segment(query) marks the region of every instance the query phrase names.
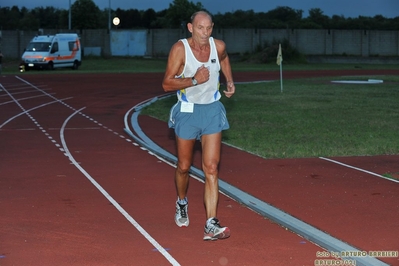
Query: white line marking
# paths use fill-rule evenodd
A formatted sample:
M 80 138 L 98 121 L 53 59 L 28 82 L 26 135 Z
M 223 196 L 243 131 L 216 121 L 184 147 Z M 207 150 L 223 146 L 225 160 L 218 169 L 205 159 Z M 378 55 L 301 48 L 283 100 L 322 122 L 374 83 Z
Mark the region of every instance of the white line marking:
M 56 101 L 49 102 L 38 106 L 36 106 L 28 110 L 23 109 L 22 108 L 23 112 L 16 115 L 10 118 L 2 124 L 0 125 L 0 129 L 5 125 L 14 119 L 22 115 L 29 113 L 29 112 L 39 108 L 41 108 L 48 105 L 53 104 L 58 102 L 60 100 L 56 100 Z M 11 94 L 10 93 L 10 97 L 12 97 L 17 104 L 20 105 L 16 99 L 11 96 Z M 62 100 L 69 99 L 67 98 L 66 98 Z M 8 93 L 7 90 L 6 92 Z
M 290 215 L 244 192 L 220 179 L 219 184 L 220 192 L 225 191 L 225 195 L 242 204 L 248 208 L 264 216 L 304 238 L 322 247 L 327 250 L 339 251 L 346 250 L 356 250 L 355 248 L 325 233 L 302 221 L 297 219 Z M 125 130 L 134 138 L 140 138 L 149 150 L 150 155 L 153 150 L 158 150 L 157 145 L 150 140 L 143 132 L 137 132 L 137 130 L 142 130 L 132 125 L 136 132 L 140 136 L 134 136 L 129 127 L 125 127 Z M 388 265 L 372 257 L 358 258 L 352 258 L 357 261 L 362 265 Z M 205 179 L 204 175 L 200 171 L 199 169 L 194 169 L 202 178 L 200 179 Z M 167 155 L 171 160 L 173 160 L 172 155 Z M 132 119 L 132 123 L 138 122 Z M 146 141 L 150 141 L 147 144 Z
M 82 128 L 65 128 L 65 130 L 98 130 L 102 128 L 97 127 L 84 127 Z M 50 128 L 47 130 L 55 130 L 57 131 L 61 129 L 59 128 Z
M 372 172 L 359 168 L 342 163 L 334 160 L 322 157 L 318 157 L 321 159 L 344 166 L 352 169 L 367 173 L 371 175 L 372 175 L 391 181 L 397 183 L 399 183 L 399 180 L 392 179 L 388 178 L 376 173 Z
M 72 164 L 84 174 L 89 181 L 104 195 L 114 206 L 134 227 L 155 247 L 172 265 L 177 266 L 181 266 L 165 249 L 140 226 L 107 192 L 84 170 L 74 158 L 69 151 L 65 141 L 64 134 L 65 128 L 66 130 L 66 125 L 70 119 L 78 113 L 83 116 L 89 118 L 87 115 L 83 115 L 80 111 L 86 107 L 77 110 L 71 107 L 55 97 L 48 94 L 47 93 L 26 81 L 18 77 L 17 78 L 26 83 L 30 85 L 38 90 L 54 99 L 60 103 L 63 104 L 71 109 L 75 112 L 65 120 L 60 130 L 60 137 L 62 144 L 63 148 L 60 148 L 60 151 L 64 152 L 64 155 L 69 158 Z M 19 103 L 9 92 L 9 95 L 31 119 L 33 121 L 35 120 Z M 103 126 L 103 128 L 108 129 L 111 133 L 113 130 Z M 37 122 L 34 123 L 38 124 Z
M 139 225 L 120 205 L 109 195 L 107 191 L 102 188 L 100 184 L 87 173 L 76 161 L 72 155 L 69 151 L 64 137 L 64 130 L 69 120 L 74 116 L 80 111 L 85 108 L 80 108 L 82 109 L 76 111 L 64 121 L 63 125 L 60 131 L 60 136 L 62 145 L 65 151 L 66 155 L 75 167 L 79 169 L 81 173 L 85 175 L 88 180 L 95 186 L 120 213 L 140 232 L 172 265 L 180 265 L 159 243 L 144 230 L 144 228 Z
M 44 97 L 48 95 L 36 95 L 38 96 L 34 96 L 23 98 L 16 99 L 19 101 L 27 100 L 35 98 Z M 14 101 L 10 101 L 6 102 L 0 103 L 0 107 L 2 105 L 13 103 L 14 103 Z M 55 93 L 50 93 L 53 94 Z

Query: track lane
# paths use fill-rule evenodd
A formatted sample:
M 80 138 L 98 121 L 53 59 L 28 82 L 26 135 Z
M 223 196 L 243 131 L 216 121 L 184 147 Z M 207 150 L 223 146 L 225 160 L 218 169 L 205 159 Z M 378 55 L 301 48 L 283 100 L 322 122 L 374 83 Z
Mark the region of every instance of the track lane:
M 24 111 L 24 114 L 28 115 L 31 120 L 30 122 L 35 123 L 37 127 L 35 133 L 46 139 L 45 134 L 47 138 L 57 146 L 59 146 L 60 139 L 56 140 L 52 137 L 50 137 L 47 133 L 48 128 L 57 128 L 62 120 L 62 113 L 60 109 L 54 108 L 50 111 L 45 109 L 43 104 L 40 105 L 41 109 L 39 110 L 44 113 L 42 115 L 37 111 L 40 108 L 32 108 L 30 110 L 37 109 L 36 111 L 26 112 L 26 108 L 25 108 L 14 98 L 10 95 L 14 100 L 19 107 Z M 69 152 L 66 148 L 66 143 L 63 139 L 63 129 L 60 134 L 61 141 L 63 145 L 64 150 L 60 149 L 62 151 L 69 157 L 71 158 Z M 61 168 L 65 168 L 65 162 L 70 168 L 70 162 L 64 159 L 64 165 L 58 164 Z M 42 226 L 49 223 L 36 221 L 35 223 L 42 224 Z M 36 173 L 40 173 L 43 171 L 34 171 L 34 177 L 36 178 Z M 46 166 L 49 168 L 55 167 L 51 163 Z M 37 107 L 39 107 L 39 104 L 35 103 L 29 102 Z M 60 189 L 55 188 L 53 192 L 56 192 L 62 189 Z M 163 247 L 157 246 L 159 252 Z M 126 260 L 127 256 L 123 257 L 122 256 L 122 260 Z M 40 237 L 44 239 L 48 239 L 46 237 L 42 236 Z M 42 119 L 36 119 L 35 117 L 41 117 Z M 63 108 L 66 106 L 61 106 L 61 110 Z M 60 176 L 65 176 L 64 174 L 60 174 Z M 70 202 L 70 200 L 66 199 L 67 202 Z M 21 159 L 19 155 L 18 161 Z M 42 168 L 43 166 L 43 162 L 41 162 Z M 39 143 L 43 141 L 38 140 Z M 87 124 L 87 121 L 83 122 Z M 35 135 L 34 133 L 29 135 Z M 47 157 L 44 154 L 43 157 Z M 36 179 L 40 179 L 40 176 Z M 41 235 L 39 232 L 37 235 Z M 13 117 L 15 118 L 11 120 L 13 120 L 17 117 Z M 65 104 L 61 102 L 63 105 Z M 5 123 L 5 125 L 9 123 Z M 106 132 L 110 132 L 109 130 Z M 36 121 L 39 120 L 40 122 Z M 32 139 L 29 140 L 32 141 Z M 46 262 L 49 263 L 49 261 Z
M 322 250 L 307 241 L 260 217 L 254 213 L 225 197 L 221 196 L 220 209 L 221 221 L 232 228 L 233 234 L 231 240 L 208 243 L 201 241 L 204 214 L 202 203 L 203 185 L 197 182 L 191 182 L 190 193 L 190 217 L 193 224 L 186 230 L 180 230 L 173 223 L 175 193 L 172 178 L 174 170 L 139 148 L 118 136 L 124 134 L 122 130 L 122 118 L 125 111 L 137 102 L 158 95 L 160 91 L 155 82 L 161 75 L 117 75 L 118 82 L 110 75 L 99 77 L 75 75 L 72 80 L 61 75 L 46 81 L 45 85 L 57 91 L 57 98 L 75 97 L 67 101 L 76 108 L 86 106 L 85 113 L 113 131 L 101 127 L 93 129 L 91 120 L 75 117 L 69 121 L 65 134 L 68 146 L 79 163 L 83 165 L 118 202 L 143 225 L 182 265 L 206 265 L 210 264 L 223 265 L 258 265 L 264 263 L 271 265 L 311 265 L 316 258 L 316 252 Z M 116 211 L 114 207 L 102 199 L 100 194 L 74 170 L 61 170 L 65 167 L 58 159 L 50 160 L 51 154 L 43 153 L 40 157 L 45 158 L 55 166 L 61 174 L 72 172 L 73 180 L 68 186 L 54 188 L 65 192 L 69 197 L 62 197 L 64 206 L 76 205 L 71 212 L 75 214 L 88 213 L 90 217 L 99 217 L 100 219 L 87 218 L 98 231 L 87 237 L 87 242 L 77 241 L 77 261 L 102 265 L 128 265 L 131 260 L 149 262 L 159 265 L 169 265 L 158 251 L 151 249 L 150 245 L 143 243 L 140 237 Z M 60 122 L 53 124 L 51 120 L 65 121 L 65 115 L 61 118 L 57 118 L 57 112 L 46 112 L 41 108 L 39 121 L 43 121 L 47 130 L 56 132 L 62 126 Z M 50 256 L 43 258 L 33 251 L 41 250 L 39 242 L 37 246 L 32 246 L 22 253 L 32 255 L 32 260 L 51 262 Z M 151 121 L 148 126 L 160 138 L 169 137 L 167 130 L 159 129 L 157 122 Z M 73 216 L 66 225 L 62 223 L 62 230 L 75 230 L 71 224 L 79 223 L 83 216 Z M 101 243 L 97 251 L 101 250 L 102 254 L 97 254 L 89 246 L 97 241 Z M 71 247 L 64 245 L 66 254 L 64 258 L 71 254 Z M 234 178 L 238 172 L 227 170 L 227 174 Z M 81 88 L 71 88 L 72 83 L 83 84 Z M 241 180 L 240 184 L 245 188 L 250 180 Z M 38 78 L 30 77 L 32 82 L 43 82 Z M 60 243 L 55 240 L 50 240 L 53 247 Z M 222 159 L 222 171 L 228 167 Z M 39 227 L 44 224 L 36 220 L 34 224 Z M 42 167 L 49 167 L 48 163 L 41 163 Z M 9 258 L 8 254 L 0 262 L 4 262 Z M 49 208 L 59 204 L 46 204 Z M 90 222 L 85 224 L 90 232 Z M 96 86 L 87 86 L 96 81 Z M 44 216 L 46 212 L 42 209 L 40 213 Z M 55 200 L 54 196 L 49 198 L 51 202 Z M 20 171 L 19 174 L 24 175 L 26 171 Z M 0 243 L 0 255 L 3 248 Z M 85 256 L 84 247 L 88 250 Z M 39 232 L 46 230 L 38 228 Z M 81 233 L 78 227 L 76 232 Z M 108 247 L 106 242 L 111 243 Z
M 399 217 L 399 206 L 394 202 L 398 202 L 399 188 L 397 184 L 391 181 L 316 158 L 283 160 L 271 159 L 266 160 L 244 152 L 239 152 L 234 148 L 224 145 L 222 149 L 223 161 L 221 165 L 220 174 L 221 179 L 282 210 L 307 223 L 325 231 L 331 235 L 362 250 L 369 251 L 380 250 L 385 251 L 396 250 L 399 245 L 399 240 L 391 233 L 397 231 L 396 221 Z M 141 117 L 141 125 L 148 136 L 158 144 L 173 153 L 175 151 L 173 138 L 168 138 L 167 127 L 165 123 L 146 117 Z M 373 157 L 357 157 L 343 160 L 350 161 L 355 165 L 364 166 L 371 161 Z M 164 127 L 163 136 L 158 129 L 155 133 L 149 125 L 159 123 L 157 128 Z M 398 262 L 398 258 L 382 258 L 382 260 L 393 265 Z M 391 158 L 389 166 L 396 167 L 395 160 L 399 156 L 389 156 Z M 200 157 L 198 153 L 195 159 L 196 166 L 200 167 Z M 373 164 L 378 165 L 378 156 L 373 159 Z M 235 163 L 238 157 L 241 164 Z M 365 158 L 367 162 L 362 162 Z

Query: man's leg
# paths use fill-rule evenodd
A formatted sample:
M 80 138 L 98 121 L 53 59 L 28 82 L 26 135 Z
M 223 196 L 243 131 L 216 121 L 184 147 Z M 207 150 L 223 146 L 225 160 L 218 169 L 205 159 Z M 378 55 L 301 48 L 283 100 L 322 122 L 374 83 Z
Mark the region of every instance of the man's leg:
M 203 135 L 201 140 L 202 146 L 202 166 L 205 176 L 205 183 L 204 202 L 206 210 L 207 219 L 217 216 L 218 194 L 218 167 L 220 160 L 221 139 L 222 133 L 218 133 L 207 135 Z
M 189 183 L 189 170 L 192 164 L 193 156 L 193 151 L 195 140 L 185 140 L 180 138 L 176 136 L 177 150 L 178 157 L 178 161 L 175 174 L 175 183 L 177 195 L 175 219 L 176 224 L 180 227 L 186 227 L 189 225 L 188 208 L 188 202 L 186 197 Z
M 195 139 L 189 140 L 182 139 L 176 136 L 178 162 L 175 174 L 175 182 L 177 194 L 180 200 L 186 198 L 189 182 L 189 171 L 192 164 L 193 156 L 193 152 L 195 141 Z
M 202 137 L 202 155 L 203 153 L 202 162 L 203 169 L 205 176 L 205 185 L 204 202 L 206 210 L 207 219 L 204 230 L 204 240 L 212 240 L 228 238 L 230 235 L 230 229 L 227 227 L 222 227 L 217 218 L 217 210 L 219 190 L 218 185 L 218 167 L 220 159 L 221 141 L 222 133 L 214 133 L 216 134 L 204 135 Z

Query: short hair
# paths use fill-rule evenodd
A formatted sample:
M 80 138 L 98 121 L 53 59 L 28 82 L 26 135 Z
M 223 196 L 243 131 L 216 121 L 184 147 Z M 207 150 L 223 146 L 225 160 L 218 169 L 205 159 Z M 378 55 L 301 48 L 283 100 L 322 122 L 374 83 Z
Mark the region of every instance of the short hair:
M 209 17 L 211 21 L 212 22 L 213 22 L 212 15 L 206 11 L 202 10 L 200 11 L 196 11 L 198 12 L 193 13 L 190 19 L 190 21 L 192 24 L 196 16 L 200 14 L 204 14 L 208 16 L 209 16 Z

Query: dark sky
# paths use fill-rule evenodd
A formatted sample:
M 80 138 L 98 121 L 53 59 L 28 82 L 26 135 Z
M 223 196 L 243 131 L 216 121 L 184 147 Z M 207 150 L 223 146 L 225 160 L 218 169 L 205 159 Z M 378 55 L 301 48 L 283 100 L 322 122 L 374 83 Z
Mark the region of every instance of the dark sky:
M 237 10 L 253 10 L 256 12 L 266 12 L 279 6 L 287 6 L 294 9 L 304 11 L 304 17 L 308 17 L 308 10 L 312 8 L 320 8 L 326 16 L 338 15 L 342 15 L 346 17 L 352 17 L 365 16 L 372 17 L 376 15 L 382 15 L 388 18 L 399 17 L 399 0 L 282 0 L 278 1 L 256 0 L 206 0 L 198 1 L 194 0 L 193 3 L 200 2 L 213 14 L 231 12 Z M 168 8 L 172 0 L 94 0 L 95 4 L 101 9 L 110 7 L 114 10 L 118 8 L 125 9 L 132 9 L 145 10 L 152 7 L 155 11 L 159 11 Z M 25 7 L 29 8 L 53 6 L 57 8 L 68 9 L 69 3 L 73 4 L 75 0 L 1 0 L 0 7 L 10 7 L 14 5 L 21 7 Z

